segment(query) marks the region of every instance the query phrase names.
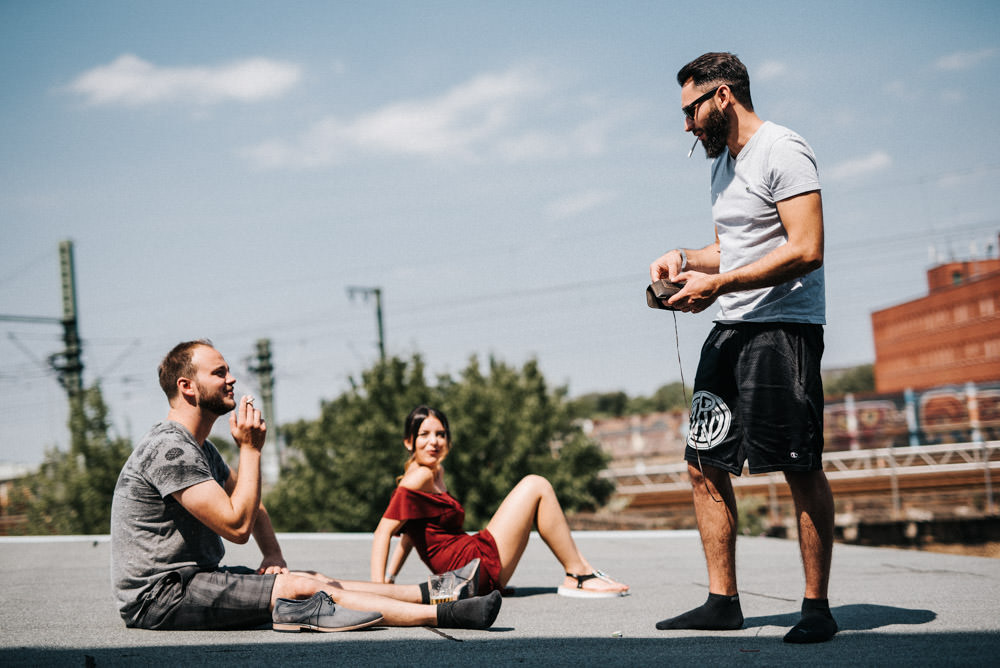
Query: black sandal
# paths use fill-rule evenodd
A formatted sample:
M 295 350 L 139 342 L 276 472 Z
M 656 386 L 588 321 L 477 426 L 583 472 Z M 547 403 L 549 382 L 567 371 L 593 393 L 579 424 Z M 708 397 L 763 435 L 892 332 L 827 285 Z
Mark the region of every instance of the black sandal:
M 588 590 L 583 587 L 584 582 L 593 579 L 599 579 L 611 584 L 617 584 L 612 578 L 598 569 L 589 574 L 581 575 L 566 573 L 567 577 L 576 579 L 577 583 L 575 588 L 572 587 L 560 586 L 557 591 L 559 595 L 576 598 L 615 598 L 627 595 L 629 590 L 617 591 L 604 591 Z

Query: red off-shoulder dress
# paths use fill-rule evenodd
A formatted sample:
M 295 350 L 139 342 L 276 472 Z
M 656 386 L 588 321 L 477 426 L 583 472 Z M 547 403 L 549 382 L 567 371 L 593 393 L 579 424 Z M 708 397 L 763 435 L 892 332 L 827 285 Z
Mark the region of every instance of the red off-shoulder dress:
M 411 540 L 422 560 L 433 572 L 439 573 L 460 568 L 477 556 L 480 560 L 480 576 L 477 592 L 481 595 L 500 588 L 499 579 L 501 568 L 499 553 L 494 537 L 485 529 L 475 534 L 468 534 L 462 530 L 465 513 L 460 503 L 448 493 L 433 494 L 401 487 L 396 488 L 383 517 L 406 522 L 398 533 L 405 533 Z

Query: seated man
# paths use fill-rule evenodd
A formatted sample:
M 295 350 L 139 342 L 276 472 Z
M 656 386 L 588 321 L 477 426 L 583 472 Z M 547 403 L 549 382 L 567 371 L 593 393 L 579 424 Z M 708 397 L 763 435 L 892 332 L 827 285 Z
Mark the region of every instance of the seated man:
M 272 622 L 274 630 L 344 631 L 380 624 L 399 626 L 431 626 L 484 629 L 492 625 L 501 605 L 499 594 L 429 605 L 426 586 L 341 581 L 313 572 L 293 572 L 288 569 L 266 510 L 261 502 L 260 458 L 267 426 L 249 396 L 242 397 L 237 407 L 233 390 L 235 381 L 223 356 L 206 340 L 181 343 L 169 352 L 159 367 L 159 380 L 171 406 L 166 420 L 154 426 L 139 443 L 121 470 L 113 498 L 111 524 L 112 582 L 119 609 L 127 626 L 150 629 L 216 629 L 251 628 Z M 242 545 L 253 535 L 264 557 L 259 569 L 219 567 L 224 551 L 222 538 Z M 229 419 L 231 432 L 239 448 L 239 467 L 234 473 L 207 438 L 217 418 L 236 409 Z M 468 581 L 473 573 L 460 573 Z

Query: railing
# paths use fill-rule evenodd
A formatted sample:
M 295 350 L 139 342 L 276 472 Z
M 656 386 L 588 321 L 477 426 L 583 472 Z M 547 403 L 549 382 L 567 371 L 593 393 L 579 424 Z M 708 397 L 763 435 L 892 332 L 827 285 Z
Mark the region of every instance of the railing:
M 1000 441 L 919 446 L 831 452 L 823 454 L 824 468 L 830 481 L 841 480 L 890 477 L 894 496 L 898 495 L 897 480 L 902 477 L 932 473 L 954 473 L 982 470 L 988 508 L 993 508 L 992 477 L 1000 474 Z M 601 473 L 601 477 L 616 481 L 618 495 L 630 496 L 643 494 L 682 491 L 690 489 L 687 463 L 682 461 L 668 464 L 652 465 L 637 464 L 629 467 L 607 469 Z M 769 473 L 761 476 L 733 478 L 734 487 L 783 480 L 782 473 Z

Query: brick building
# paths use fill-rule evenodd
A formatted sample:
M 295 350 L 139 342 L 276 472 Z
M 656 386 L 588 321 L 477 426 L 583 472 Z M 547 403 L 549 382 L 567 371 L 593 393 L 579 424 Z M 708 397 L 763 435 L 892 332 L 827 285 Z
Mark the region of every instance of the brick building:
M 927 271 L 928 296 L 872 313 L 872 320 L 876 359 L 874 367 L 877 393 L 885 393 L 971 382 L 994 381 L 1000 379 L 1000 258 L 941 264 Z
M 682 461 L 687 431 L 688 411 L 674 410 L 675 411 L 590 420 L 585 421 L 583 428 L 585 433 L 599 443 L 604 451 L 611 456 L 615 466 L 643 464 L 656 464 Z

